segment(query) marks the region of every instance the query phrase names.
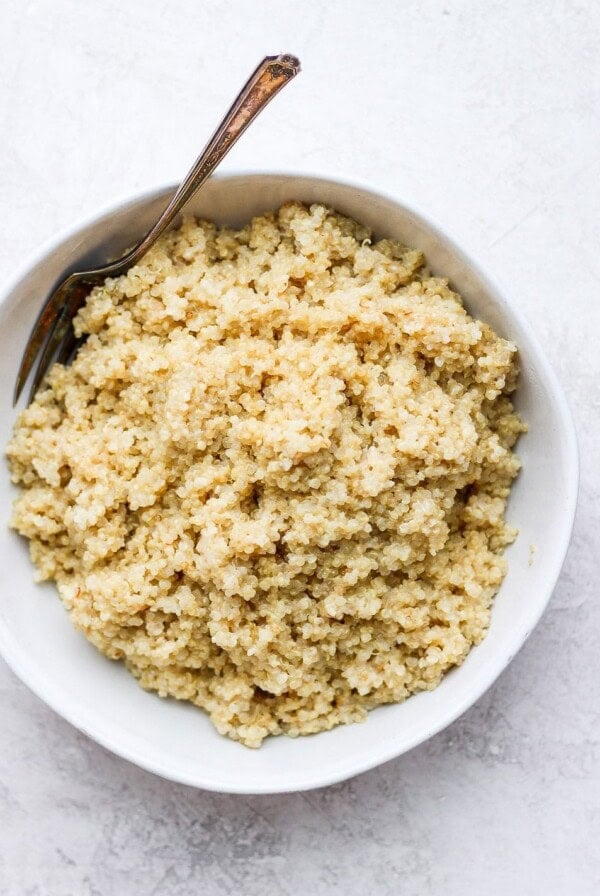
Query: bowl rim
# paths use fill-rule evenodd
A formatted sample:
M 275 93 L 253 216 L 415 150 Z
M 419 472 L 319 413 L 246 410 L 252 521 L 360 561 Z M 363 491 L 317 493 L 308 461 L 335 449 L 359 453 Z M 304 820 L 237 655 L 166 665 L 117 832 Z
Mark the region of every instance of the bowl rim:
M 537 368 L 544 377 L 555 404 L 565 444 L 567 463 L 566 501 L 561 521 L 561 549 L 547 560 L 545 594 L 540 598 L 529 625 L 477 678 L 462 701 L 423 732 L 404 740 L 400 746 L 390 737 L 379 747 L 370 748 L 348 763 L 341 763 L 335 774 L 321 775 L 317 768 L 310 780 L 288 780 L 283 786 L 243 786 L 204 777 L 201 765 L 197 774 L 184 774 L 164 763 L 150 759 L 121 744 L 107 733 L 80 719 L 77 705 L 64 701 L 47 686 L 42 675 L 29 666 L 15 639 L 0 616 L 0 654 L 15 674 L 37 697 L 78 730 L 111 752 L 145 770 L 172 781 L 208 791 L 237 794 L 269 794 L 304 791 L 335 784 L 371 769 L 411 750 L 452 724 L 488 690 L 522 647 L 538 623 L 552 596 L 570 544 L 577 504 L 579 485 L 579 456 L 576 432 L 570 408 L 563 390 L 525 315 L 506 298 L 503 286 L 453 240 L 441 224 L 427 213 L 362 179 L 332 176 L 322 172 L 280 169 L 258 169 L 227 170 L 210 178 L 214 181 L 238 180 L 258 177 L 301 178 L 339 185 L 391 202 L 406 211 L 450 249 L 454 256 L 472 270 L 508 318 L 513 318 L 526 334 Z M 175 190 L 177 185 L 172 182 L 119 195 L 42 242 L 0 287 L 0 309 L 6 304 L 22 280 L 65 241 L 102 218 Z

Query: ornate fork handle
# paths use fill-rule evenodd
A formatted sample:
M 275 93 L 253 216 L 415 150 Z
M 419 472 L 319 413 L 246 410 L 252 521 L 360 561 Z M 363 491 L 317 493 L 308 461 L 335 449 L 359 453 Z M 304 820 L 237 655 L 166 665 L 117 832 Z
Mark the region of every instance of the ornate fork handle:
M 226 115 L 156 223 L 139 245 L 120 262 L 129 267 L 138 261 L 168 227 L 186 203 L 206 180 L 256 117 L 270 101 L 300 70 L 300 63 L 296 57 L 287 54 L 267 57 L 261 62 L 242 89 Z

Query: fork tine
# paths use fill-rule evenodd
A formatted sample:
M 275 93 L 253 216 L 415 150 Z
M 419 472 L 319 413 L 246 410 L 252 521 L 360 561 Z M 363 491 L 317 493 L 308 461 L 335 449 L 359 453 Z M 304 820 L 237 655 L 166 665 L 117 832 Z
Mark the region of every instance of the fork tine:
M 70 320 L 63 309 L 53 326 L 41 353 L 34 375 L 28 399 L 28 404 L 32 401 L 51 364 L 55 354 L 70 324 Z
M 33 399 L 51 364 L 57 351 L 72 328 L 72 319 L 84 302 L 90 290 L 90 285 L 80 281 L 72 284 L 70 289 L 65 292 L 65 299 L 53 323 L 49 328 L 48 338 L 43 348 L 34 376 L 29 396 L 29 403 Z
M 69 361 L 76 353 L 80 347 L 85 341 L 85 337 L 76 337 L 72 325 L 67 331 L 59 350 L 56 359 L 56 363 L 67 364 Z
M 51 295 L 41 310 L 29 336 L 25 350 L 23 354 L 16 381 L 13 398 L 13 406 L 17 403 L 23 388 L 34 364 L 35 360 L 43 345 L 48 335 L 53 329 L 59 314 L 66 292 L 68 281 L 64 281 Z

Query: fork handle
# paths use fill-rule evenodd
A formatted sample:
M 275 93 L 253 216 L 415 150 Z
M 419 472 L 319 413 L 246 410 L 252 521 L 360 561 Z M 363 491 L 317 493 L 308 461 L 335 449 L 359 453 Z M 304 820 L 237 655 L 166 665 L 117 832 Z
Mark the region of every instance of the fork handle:
M 121 261 L 126 268 L 137 263 L 168 227 L 186 203 L 206 180 L 252 122 L 269 102 L 300 70 L 300 62 L 296 57 L 286 54 L 265 57 L 247 81 L 206 146 L 190 170 L 156 223 L 140 243 Z

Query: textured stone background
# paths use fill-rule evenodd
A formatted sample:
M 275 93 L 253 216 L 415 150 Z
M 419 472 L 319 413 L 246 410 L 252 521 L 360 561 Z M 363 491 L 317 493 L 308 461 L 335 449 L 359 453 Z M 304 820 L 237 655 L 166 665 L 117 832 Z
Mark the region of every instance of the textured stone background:
M 300 54 L 305 71 L 233 151 L 226 168 L 294 167 L 366 178 L 428 211 L 501 280 L 532 321 L 569 394 L 581 439 L 582 491 L 573 545 L 551 605 L 525 648 L 488 694 L 452 727 L 412 753 L 340 786 L 304 794 L 249 798 L 205 794 L 160 780 L 107 753 L 63 722 L 26 690 L 3 664 L 0 668 L 0 891 L 3 896 L 179 896 L 186 894 L 398 894 L 586 896 L 600 892 L 600 608 L 597 583 L 600 540 L 600 405 L 598 344 L 600 340 L 600 10 L 595 0 L 444 0 L 405 2 L 210 2 L 151 0 L 3 0 L 0 9 L 0 276 L 5 277 L 41 240 L 117 195 L 182 175 L 249 70 L 265 52 L 284 50 Z

